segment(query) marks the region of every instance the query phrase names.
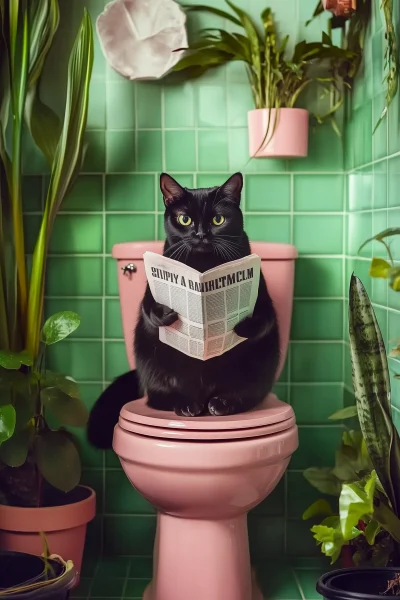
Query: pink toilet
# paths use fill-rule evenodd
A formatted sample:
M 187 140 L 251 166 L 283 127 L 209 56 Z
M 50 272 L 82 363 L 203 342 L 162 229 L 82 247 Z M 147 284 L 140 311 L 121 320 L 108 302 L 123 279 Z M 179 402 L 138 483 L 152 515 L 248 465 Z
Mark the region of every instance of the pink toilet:
M 249 556 L 247 525 L 247 513 L 269 495 L 281 479 L 298 444 L 298 434 L 293 409 L 271 393 L 260 406 L 248 413 L 224 417 L 178 417 L 174 413 L 156 411 L 147 407 L 145 398 L 126 404 L 121 411 L 119 422 L 114 431 L 113 447 L 131 484 L 158 509 L 158 521 L 154 552 L 153 580 L 144 593 L 143 600 L 262 600 L 262 595 L 252 574 Z M 251 250 L 260 256 L 262 269 L 278 314 L 282 353 L 278 378 L 284 365 L 288 345 L 292 310 L 296 248 L 290 245 L 254 242 Z M 113 249 L 113 257 L 117 259 L 123 327 L 130 366 L 135 368 L 132 336 L 146 283 L 142 254 L 147 250 L 162 253 L 163 242 L 118 243 Z

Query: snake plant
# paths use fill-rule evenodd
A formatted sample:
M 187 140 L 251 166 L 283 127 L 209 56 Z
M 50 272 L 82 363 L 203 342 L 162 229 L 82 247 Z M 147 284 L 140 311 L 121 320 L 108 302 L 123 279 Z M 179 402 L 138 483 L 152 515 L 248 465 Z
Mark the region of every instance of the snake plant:
M 350 281 L 349 302 L 349 328 L 354 390 L 357 405 L 340 410 L 329 418 L 336 420 L 358 418 L 361 431 L 345 430 L 342 437 L 342 442 L 336 453 L 335 466 L 331 468 L 309 468 L 304 473 L 305 479 L 323 494 L 338 498 L 336 511 L 325 497 L 315 502 L 303 513 L 303 519 L 324 517 L 322 521 L 313 525 L 311 530 L 317 543 L 325 555 L 330 557 L 333 564 L 337 560 L 344 546 L 352 547 L 353 561 L 357 566 L 382 566 L 399 560 L 400 528 L 400 439 L 391 417 L 389 373 L 385 349 L 374 311 L 362 282 L 353 274 Z
M 371 461 L 384 491 L 396 516 L 400 518 L 400 438 L 391 418 L 390 389 L 390 382 L 386 352 L 377 320 L 367 293 L 361 281 L 353 274 L 350 281 L 349 298 L 349 329 L 354 391 L 360 427 L 366 444 Z

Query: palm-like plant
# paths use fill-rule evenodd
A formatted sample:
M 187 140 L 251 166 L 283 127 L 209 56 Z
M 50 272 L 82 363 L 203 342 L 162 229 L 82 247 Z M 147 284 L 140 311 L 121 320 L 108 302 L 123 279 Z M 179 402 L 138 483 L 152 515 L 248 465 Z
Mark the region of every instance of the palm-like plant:
M 187 54 L 174 67 L 174 71 L 185 71 L 189 77 L 199 77 L 209 69 L 223 65 L 233 61 L 239 61 L 245 64 L 256 108 L 293 108 L 304 90 L 313 81 L 317 81 L 322 88 L 332 96 L 332 102 L 326 115 L 317 118 L 321 121 L 326 117 L 332 117 L 343 102 L 342 91 L 343 81 L 336 66 L 353 58 L 353 53 L 333 45 L 330 37 L 324 33 L 321 42 L 308 42 L 302 41 L 295 46 L 292 58 L 287 57 L 288 35 L 279 40 L 271 8 L 266 8 L 261 14 L 262 27 L 258 28 L 249 15 L 230 1 L 226 0 L 233 13 L 202 5 L 186 7 L 188 11 L 206 12 L 222 17 L 244 31 L 231 33 L 221 29 L 203 29 L 199 39 L 190 44 Z M 311 72 L 315 65 L 323 66 L 322 72 Z
M 42 333 L 44 293 L 47 254 L 54 221 L 63 200 L 76 179 L 82 164 L 89 97 L 89 87 L 93 62 L 93 36 L 90 18 L 85 10 L 70 56 L 68 68 L 68 81 L 64 116 L 61 121 L 51 108 L 43 103 L 40 96 L 40 85 L 43 67 L 59 23 L 59 11 L 58 0 L 0 0 L 0 393 L 0 444 L 2 441 L 0 461 L 8 465 L 22 464 L 30 451 L 34 453 L 35 439 L 43 430 L 45 423 L 42 392 L 43 382 L 39 382 L 40 374 L 44 373 L 42 357 L 43 343 L 48 344 Z M 22 205 L 22 139 L 25 128 L 29 130 L 31 137 L 46 158 L 50 173 L 43 215 L 29 274 L 26 262 Z M 61 330 L 51 343 L 65 337 L 77 326 L 68 322 L 68 315 L 59 315 L 56 320 Z M 53 376 L 48 386 L 71 391 L 68 381 Z M 30 431 L 23 453 L 17 442 L 21 432 Z M 23 407 L 19 402 L 21 395 L 25 398 Z M 76 399 L 76 385 L 71 396 Z M 14 448 L 14 454 L 10 459 L 10 448 Z M 21 379 L 25 383 L 21 394 Z M 18 431 L 11 438 L 15 426 Z

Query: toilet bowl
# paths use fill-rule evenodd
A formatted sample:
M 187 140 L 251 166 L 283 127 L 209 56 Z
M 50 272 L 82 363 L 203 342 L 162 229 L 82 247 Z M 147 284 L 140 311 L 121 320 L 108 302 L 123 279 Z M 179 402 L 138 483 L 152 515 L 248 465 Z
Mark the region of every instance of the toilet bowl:
M 244 414 L 222 417 L 205 416 L 192 418 L 180 417 L 171 412 L 156 411 L 148 407 L 145 398 L 128 403 L 123 408 L 114 432 L 113 447 L 127 476 L 135 488 L 158 509 L 157 530 L 154 548 L 153 579 L 142 598 L 147 600 L 262 600 L 262 595 L 251 572 L 247 528 L 247 513 L 269 495 L 281 479 L 298 444 L 297 429 L 293 409 L 271 393 L 258 407 Z M 280 332 L 281 356 L 278 377 L 283 367 L 288 345 L 293 296 L 295 248 L 289 245 L 254 243 L 251 250 L 261 257 L 262 270 L 277 311 Z M 134 368 L 132 335 L 146 284 L 142 255 L 147 250 L 162 252 L 162 243 L 143 243 L 120 244 L 114 247 L 113 255 L 118 261 L 122 318 L 129 363 Z

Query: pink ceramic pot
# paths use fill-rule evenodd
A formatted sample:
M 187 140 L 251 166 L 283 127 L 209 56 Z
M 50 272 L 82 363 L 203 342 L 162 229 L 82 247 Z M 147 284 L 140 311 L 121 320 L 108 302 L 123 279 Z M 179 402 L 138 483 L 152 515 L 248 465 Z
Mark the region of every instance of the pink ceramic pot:
M 87 524 L 94 518 L 96 510 L 96 496 L 93 490 L 85 486 L 79 486 L 88 492 L 83 499 L 77 502 L 60 506 L 31 508 L 0 505 L 0 550 L 6 550 L 41 555 L 44 550 L 40 531 L 45 534 L 50 553 L 59 555 L 65 560 L 72 560 L 77 571 L 77 579 L 75 585 L 78 585 L 86 533 Z
M 249 150 L 250 157 L 261 158 L 278 158 L 305 157 L 308 153 L 308 110 L 297 108 L 282 108 L 280 109 L 255 109 L 248 112 Z

